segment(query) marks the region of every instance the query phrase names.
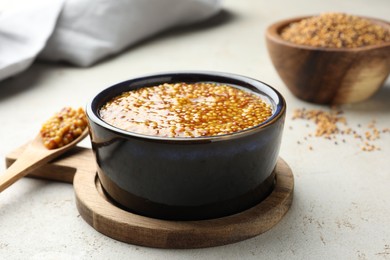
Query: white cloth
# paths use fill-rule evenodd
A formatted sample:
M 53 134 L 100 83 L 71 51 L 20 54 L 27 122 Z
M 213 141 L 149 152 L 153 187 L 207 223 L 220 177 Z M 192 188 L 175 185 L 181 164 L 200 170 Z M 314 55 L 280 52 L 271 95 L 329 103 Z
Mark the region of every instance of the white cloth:
M 16 8 L 0 10 L 0 80 L 18 73 L 27 68 L 38 57 L 42 59 L 53 61 L 66 61 L 77 66 L 90 66 L 105 57 L 120 52 L 131 45 L 166 29 L 196 22 L 209 18 L 220 10 L 220 0 L 85 0 L 25 0 L 26 4 Z
M 37 55 L 44 47 L 47 40 L 53 31 L 56 23 L 57 18 L 61 10 L 64 0 L 41 0 L 28 3 L 21 8 L 15 6 L 9 7 L 5 10 L 0 10 L 0 80 L 18 73 L 29 67 L 33 62 Z

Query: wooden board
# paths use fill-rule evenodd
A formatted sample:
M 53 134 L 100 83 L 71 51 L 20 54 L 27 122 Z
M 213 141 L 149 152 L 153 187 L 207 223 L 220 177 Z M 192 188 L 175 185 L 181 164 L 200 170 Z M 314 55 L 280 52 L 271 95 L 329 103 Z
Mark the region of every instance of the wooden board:
M 165 248 L 198 248 L 216 246 L 237 242 L 256 236 L 270 229 L 280 221 L 289 209 L 293 200 L 294 180 L 292 172 L 288 165 L 280 157 L 275 170 L 276 178 L 275 189 L 266 199 L 257 205 L 243 212 L 222 218 L 196 221 L 172 221 L 149 218 L 131 213 L 114 206 L 104 194 L 96 174 L 95 163 L 91 150 L 78 147 L 62 157 L 36 171 L 32 172 L 29 176 L 39 178 L 73 183 L 75 191 L 77 208 L 85 221 L 98 231 L 114 239 L 128 243 L 150 247 Z M 7 166 L 12 163 L 23 148 L 20 148 L 7 156 L 6 161 Z
M 36 170 L 29 173 L 27 177 L 30 177 L 43 179 L 64 182 L 69 183 L 73 183 L 74 177 L 77 171 L 82 172 L 87 172 L 95 168 L 94 163 L 87 163 L 94 159 L 93 158 L 92 150 L 88 149 L 79 147 L 75 147 L 50 163 Z M 6 167 L 9 167 L 18 157 L 26 146 L 27 145 L 23 145 L 8 154 L 5 159 Z

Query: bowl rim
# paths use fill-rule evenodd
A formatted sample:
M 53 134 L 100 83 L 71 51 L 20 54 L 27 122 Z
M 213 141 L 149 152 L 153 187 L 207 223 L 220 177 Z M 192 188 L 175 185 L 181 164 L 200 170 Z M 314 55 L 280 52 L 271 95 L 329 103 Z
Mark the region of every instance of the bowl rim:
M 266 30 L 266 38 L 273 41 L 293 48 L 297 48 L 315 51 L 334 52 L 358 52 L 370 50 L 390 47 L 390 42 L 385 42 L 381 44 L 371 45 L 359 47 L 350 48 L 344 47 L 340 48 L 324 47 L 318 47 L 306 45 L 297 44 L 283 39 L 280 35 L 281 30 L 288 26 L 289 24 L 300 21 L 304 19 L 321 15 L 317 14 L 315 15 L 309 15 L 293 17 L 280 20 L 269 25 Z M 364 16 L 358 15 L 354 15 L 354 16 L 366 19 L 371 21 L 382 26 L 390 30 L 390 22 L 381 19 Z
M 204 142 L 212 142 L 235 138 L 251 134 L 262 130 L 273 124 L 285 115 L 286 107 L 286 102 L 283 96 L 275 89 L 269 85 L 263 82 L 250 77 L 240 75 L 231 73 L 213 71 L 197 70 L 182 70 L 178 71 L 171 71 L 147 74 L 135 77 L 115 84 L 98 91 L 88 102 L 86 106 L 86 112 L 87 118 L 96 124 L 123 137 L 134 138 L 138 138 L 150 140 L 176 143 L 191 142 L 189 143 Z M 149 135 L 127 131 L 111 125 L 101 119 L 98 113 L 99 108 L 109 100 L 123 92 L 117 91 L 114 95 L 112 90 L 116 88 L 127 88 L 127 91 L 141 87 L 145 87 L 168 82 L 176 82 L 172 79 L 176 77 L 188 77 L 188 82 L 213 82 L 212 80 L 202 80 L 202 78 L 217 78 L 220 80 L 215 82 L 224 83 L 243 87 L 246 89 L 251 89 L 268 98 L 273 103 L 274 109 L 272 116 L 262 123 L 247 129 L 227 134 L 213 136 L 191 137 L 165 137 Z M 108 98 L 107 93 L 111 93 Z M 201 78 L 196 81 L 195 78 Z

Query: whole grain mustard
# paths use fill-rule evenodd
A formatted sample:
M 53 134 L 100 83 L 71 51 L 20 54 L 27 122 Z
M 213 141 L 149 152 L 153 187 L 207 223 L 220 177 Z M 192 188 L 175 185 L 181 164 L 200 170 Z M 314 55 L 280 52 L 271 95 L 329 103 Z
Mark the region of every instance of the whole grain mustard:
M 101 119 L 114 126 L 127 131 L 148 135 L 164 137 L 190 137 L 213 136 L 233 133 L 256 126 L 267 120 L 272 114 L 271 105 L 267 103 L 257 94 L 231 86 L 222 84 L 200 82 L 189 84 L 185 83 L 165 84 L 137 89 L 123 93 L 106 103 L 99 111 Z
M 49 149 L 55 149 L 66 145 L 71 142 L 75 139 L 80 136 L 87 127 L 87 121 L 85 113 L 82 108 L 76 109 L 69 107 L 65 107 L 45 122 L 42 126 L 40 132 L 43 142 L 44 146 Z

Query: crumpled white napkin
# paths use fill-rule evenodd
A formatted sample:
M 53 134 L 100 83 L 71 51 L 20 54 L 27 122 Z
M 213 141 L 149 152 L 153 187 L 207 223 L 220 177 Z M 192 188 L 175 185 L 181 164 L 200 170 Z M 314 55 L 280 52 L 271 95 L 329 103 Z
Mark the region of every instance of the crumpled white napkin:
M 30 66 L 39 52 L 43 49 L 47 40 L 53 31 L 56 23 L 57 18 L 61 10 L 64 0 L 39 0 L 24 4 L 20 9 L 18 6 L 7 6 L 7 10 L 0 9 L 0 80 L 18 73 L 24 70 Z
M 174 26 L 190 24 L 209 18 L 220 10 L 220 0 L 85 0 L 24 0 L 25 4 L 21 5 L 17 8 L 0 9 L 0 80 L 16 74 L 28 68 L 37 57 L 52 61 L 66 61 L 77 66 L 90 66 L 105 57 L 119 52 L 137 42 Z

